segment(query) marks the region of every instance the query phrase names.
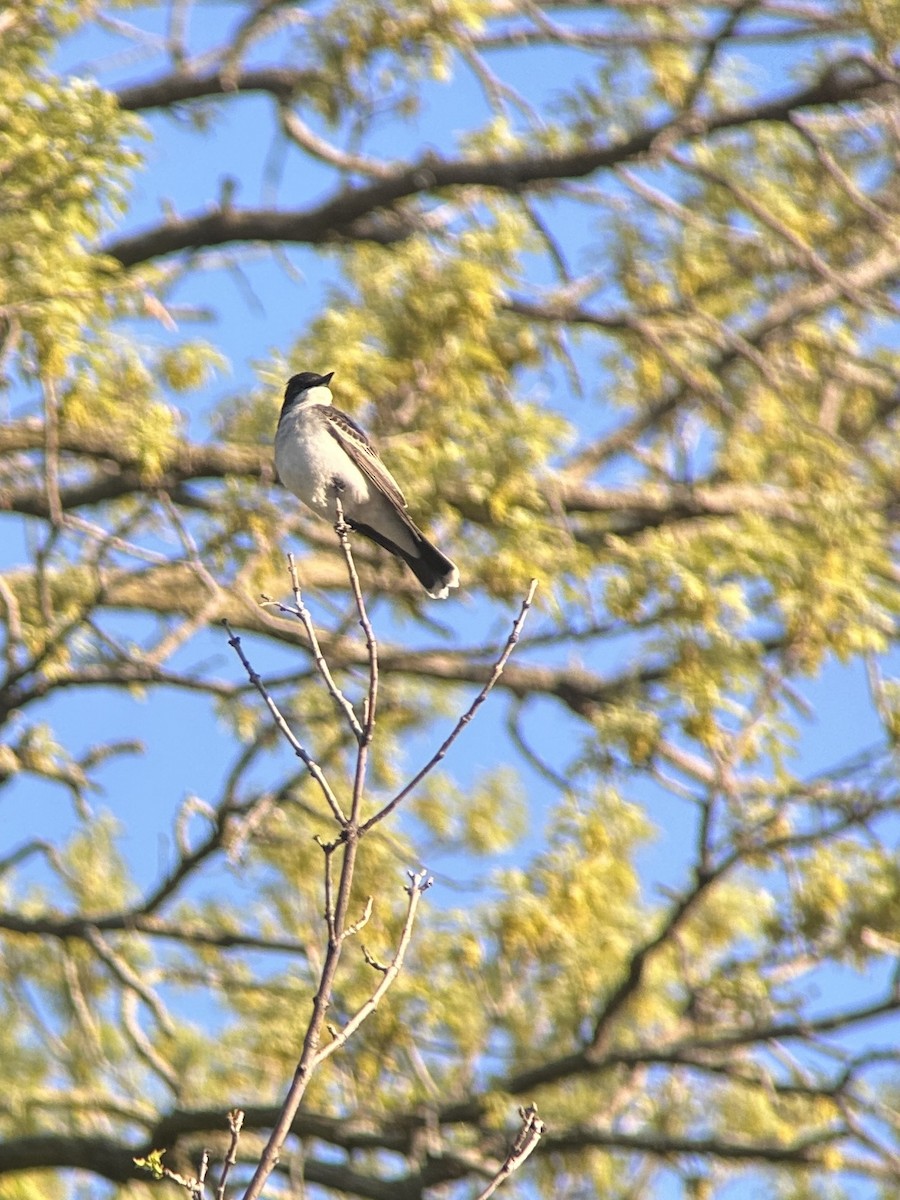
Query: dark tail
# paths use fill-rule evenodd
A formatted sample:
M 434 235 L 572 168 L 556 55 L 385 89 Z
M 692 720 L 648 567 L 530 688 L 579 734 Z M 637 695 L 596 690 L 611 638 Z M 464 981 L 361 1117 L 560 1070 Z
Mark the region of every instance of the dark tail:
M 405 562 L 430 596 L 441 599 L 447 598 L 449 590 L 459 586 L 459 574 L 456 565 L 434 546 L 410 520 L 408 524 L 415 546 L 415 552 L 409 552 L 370 526 L 345 518 L 348 525 Z

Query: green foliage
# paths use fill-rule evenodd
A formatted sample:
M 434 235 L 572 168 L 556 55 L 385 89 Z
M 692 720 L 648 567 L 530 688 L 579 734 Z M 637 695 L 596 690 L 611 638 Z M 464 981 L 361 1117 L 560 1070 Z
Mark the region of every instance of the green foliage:
M 519 775 L 510 768 L 501 767 L 482 774 L 476 782 L 465 790 L 454 786 L 451 781 L 443 781 L 424 787 L 412 805 L 412 810 L 434 839 L 437 846 L 453 846 L 475 856 L 496 853 L 513 847 L 526 831 L 527 816 Z
M 119 284 L 113 263 L 92 251 L 91 244 L 124 210 L 125 180 L 139 160 L 130 143 L 138 129 L 134 121 L 119 111 L 114 97 L 96 85 L 80 79 L 65 81 L 52 77 L 41 60 L 52 44 L 50 31 L 61 23 L 70 27 L 74 18 L 66 5 L 27 2 L 4 36 L 4 55 L 0 70 L 0 159 L 3 167 L 3 200 L 0 213 L 0 297 L 7 323 L 27 340 L 20 366 L 29 373 L 62 377 L 70 360 L 80 354 L 85 330 L 108 320 Z
M 322 77 L 329 85 L 319 84 L 312 97 L 324 115 L 335 125 L 344 115 L 357 87 L 368 90 L 374 81 L 382 98 L 392 97 L 397 114 L 409 116 L 419 108 L 414 93 L 405 89 L 420 82 L 423 77 L 449 82 L 455 48 L 464 40 L 462 36 L 480 29 L 491 8 L 482 0 L 451 0 L 441 3 L 409 4 L 402 1 L 394 4 L 348 0 L 331 5 L 310 30 L 309 44 L 312 61 L 323 67 Z M 397 103 L 395 92 L 399 87 L 402 99 Z
M 154 1151 L 146 1157 L 135 1158 L 135 1165 L 139 1168 L 146 1170 L 152 1175 L 154 1179 L 159 1180 L 164 1178 L 164 1170 L 162 1160 L 165 1151 Z

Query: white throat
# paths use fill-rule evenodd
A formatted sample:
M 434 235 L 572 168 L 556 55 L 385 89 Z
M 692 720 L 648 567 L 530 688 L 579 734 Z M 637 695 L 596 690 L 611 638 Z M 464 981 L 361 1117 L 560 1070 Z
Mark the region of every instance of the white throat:
M 316 385 L 300 393 L 294 409 L 304 409 L 315 406 L 327 406 L 332 404 L 333 396 L 330 388 L 324 385 Z

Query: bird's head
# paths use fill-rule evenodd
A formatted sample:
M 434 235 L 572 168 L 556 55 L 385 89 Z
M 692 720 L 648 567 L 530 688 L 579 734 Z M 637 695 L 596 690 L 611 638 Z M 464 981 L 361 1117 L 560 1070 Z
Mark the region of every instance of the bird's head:
M 288 380 L 285 391 L 285 404 L 289 405 L 301 398 L 304 394 L 315 388 L 323 388 L 327 389 L 334 372 L 330 372 L 323 375 L 311 372 L 301 372 L 293 376 Z M 330 400 L 330 390 L 328 398 Z

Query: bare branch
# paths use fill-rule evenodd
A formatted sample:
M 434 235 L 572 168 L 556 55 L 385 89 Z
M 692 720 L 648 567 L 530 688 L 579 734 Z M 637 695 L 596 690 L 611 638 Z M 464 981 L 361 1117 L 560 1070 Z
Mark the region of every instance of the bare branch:
M 162 75 L 155 79 L 117 89 L 116 96 L 120 107 L 127 111 L 144 111 L 157 108 L 169 108 L 193 100 L 261 91 L 270 94 L 280 101 L 287 102 L 321 78 L 320 72 L 286 67 L 262 67 L 226 72 L 220 69 L 199 73 L 184 71 Z
M 497 1173 L 484 1190 L 480 1192 L 476 1200 L 487 1200 L 508 1177 L 516 1171 L 536 1148 L 545 1130 L 545 1125 L 538 1115 L 537 1109 L 532 1105 L 518 1109 L 523 1123 L 504 1162 Z
M 315 662 L 329 692 L 338 706 L 342 710 L 353 733 L 358 741 L 362 739 L 363 731 L 351 703 L 340 690 L 335 682 L 327 662 L 322 652 L 311 614 L 303 602 L 297 571 L 295 556 L 290 552 L 287 557 L 295 604 L 290 607 L 263 596 L 264 603 L 282 613 L 295 616 L 301 620 L 307 633 Z
M 495 663 L 492 671 L 484 686 L 465 713 L 461 716 L 451 732 L 433 756 L 413 778 L 385 805 L 363 824 L 360 832 L 364 833 L 391 814 L 433 768 L 442 760 L 453 743 L 472 718 L 479 707 L 483 703 L 501 675 L 509 658 L 518 642 L 521 630 L 537 589 L 537 581 L 533 579 L 503 650 Z
M 290 242 L 318 244 L 347 239 L 389 244 L 408 236 L 412 226 L 406 214 L 389 215 L 390 208 L 408 197 L 455 187 L 479 187 L 506 192 L 561 180 L 582 178 L 646 155 L 671 125 L 662 121 L 616 143 L 593 145 L 567 151 L 507 155 L 501 159 L 444 159 L 429 153 L 418 162 L 397 169 L 374 182 L 344 188 L 315 209 L 289 211 L 221 209 L 195 217 L 177 218 L 139 233 L 107 242 L 101 250 L 128 268 L 175 253 L 233 242 Z M 790 122 L 796 114 L 822 106 L 858 101 L 872 95 L 888 81 L 883 73 L 856 57 L 829 65 L 815 82 L 787 94 L 692 120 L 683 137 L 688 141 L 720 131 L 764 121 Z
M 406 889 L 409 897 L 406 916 L 397 948 L 389 966 L 382 971 L 382 978 L 372 995 L 335 1035 L 330 1043 L 318 1051 L 313 1064 L 318 1065 L 346 1044 L 349 1038 L 377 1008 L 381 1000 L 399 975 L 411 938 L 420 897 L 431 885 L 432 881 L 424 870 L 417 873 L 409 872 L 410 884 Z M 359 922 L 356 927 L 346 930 L 344 935 L 359 927 Z
M 342 937 L 346 939 L 359 933 L 368 923 L 371 917 L 373 911 L 374 901 L 372 896 L 367 897 L 362 916 L 356 921 L 346 927 L 343 932 Z
M 246 671 L 251 682 L 263 699 L 272 716 L 279 731 L 306 767 L 312 777 L 318 785 L 335 818 L 343 827 L 348 823 L 337 799 L 321 769 L 298 740 L 288 724 L 258 673 L 254 670 L 242 649 L 241 640 L 232 630 L 227 620 L 223 619 L 222 623 L 229 636 L 229 644 L 234 649 Z
M 224 1159 L 220 1176 L 216 1191 L 216 1200 L 225 1200 L 227 1181 L 231 1170 L 237 1161 L 237 1151 L 244 1120 L 245 1114 L 241 1109 L 233 1109 L 228 1115 L 230 1138 L 229 1148 Z
M 165 1033 L 174 1036 L 175 1025 L 159 997 L 127 962 L 123 957 L 114 950 L 96 927 L 89 926 L 86 931 L 86 940 L 100 959 L 120 982 L 139 997 L 151 1011 L 159 1026 Z
M 137 993 L 129 987 L 121 992 L 119 1009 L 123 1027 L 137 1055 L 166 1086 L 176 1096 L 180 1087 L 180 1078 L 178 1072 L 161 1055 L 139 1023 L 137 1012 Z

